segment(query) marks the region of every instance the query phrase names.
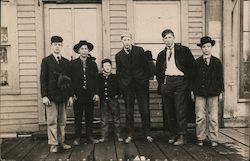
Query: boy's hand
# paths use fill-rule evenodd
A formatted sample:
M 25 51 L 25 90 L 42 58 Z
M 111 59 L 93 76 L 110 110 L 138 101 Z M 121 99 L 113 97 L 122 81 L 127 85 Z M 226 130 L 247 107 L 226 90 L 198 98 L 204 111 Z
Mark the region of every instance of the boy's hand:
M 98 100 L 99 102 L 99 97 L 96 93 L 93 98 L 93 100 L 97 102 Z
M 191 91 L 191 97 L 192 101 L 195 101 L 195 97 L 193 91 Z
M 222 101 L 223 99 L 223 93 L 220 93 L 219 97 L 219 101 Z
M 51 104 L 49 98 L 46 96 L 42 98 L 42 103 L 46 105 L 46 106 L 50 106 Z
M 71 97 L 68 99 L 67 106 L 72 106 L 74 101 L 73 98 L 74 97 Z

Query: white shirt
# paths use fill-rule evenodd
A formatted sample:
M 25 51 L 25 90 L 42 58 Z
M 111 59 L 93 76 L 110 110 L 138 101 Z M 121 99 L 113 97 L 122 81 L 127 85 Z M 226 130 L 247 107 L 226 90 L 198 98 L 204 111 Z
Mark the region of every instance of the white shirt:
M 165 75 L 176 76 L 182 76 L 185 74 L 177 68 L 175 61 L 175 57 L 174 44 L 169 48 L 167 49 L 166 54 L 166 63 L 167 61 L 166 65 L 167 64 L 166 68 Z M 169 61 L 168 59 L 168 55 L 169 57 L 170 50 L 172 50 L 172 56 L 171 56 Z
M 59 54 L 58 54 L 53 53 L 53 55 L 55 58 L 58 63 L 61 59 L 61 55 Z M 59 59 L 58 60 L 58 58 L 59 58 Z

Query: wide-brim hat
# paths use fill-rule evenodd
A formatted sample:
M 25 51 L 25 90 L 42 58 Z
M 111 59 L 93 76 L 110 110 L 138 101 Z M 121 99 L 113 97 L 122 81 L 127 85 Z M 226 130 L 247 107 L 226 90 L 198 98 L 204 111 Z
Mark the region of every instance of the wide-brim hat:
M 91 43 L 86 41 L 86 40 L 83 40 L 79 41 L 79 43 L 73 46 L 75 47 L 73 49 L 77 54 L 79 49 L 82 45 L 87 45 L 87 46 L 90 52 L 91 51 L 92 51 L 94 47 L 95 46 Z
M 216 42 L 214 41 L 216 40 L 212 40 L 211 37 L 207 36 L 205 36 L 200 39 L 200 43 L 197 44 L 197 46 L 201 47 L 205 44 L 207 43 L 211 43 L 212 46 L 214 46 Z

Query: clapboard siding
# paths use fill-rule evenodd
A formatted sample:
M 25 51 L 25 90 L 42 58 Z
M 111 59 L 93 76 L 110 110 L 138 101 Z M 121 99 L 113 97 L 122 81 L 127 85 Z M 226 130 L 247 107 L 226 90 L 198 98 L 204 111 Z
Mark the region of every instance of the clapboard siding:
M 19 132 L 38 131 L 38 94 L 37 63 L 36 48 L 37 50 L 36 42 L 35 5 L 36 0 L 17 0 L 17 21 L 18 53 L 15 53 L 18 57 L 19 62 L 14 62 L 19 64 L 19 75 L 20 95 L 1 95 L 0 100 L 1 100 L 0 105 L 1 106 L 0 111 L 1 132 Z
M 188 3 L 188 25 L 189 47 L 191 50 L 195 58 L 196 58 L 201 55 L 201 53 L 200 48 L 195 44 L 199 43 L 199 39 L 203 36 L 204 26 L 204 13 L 202 4 L 202 0 L 189 0 Z

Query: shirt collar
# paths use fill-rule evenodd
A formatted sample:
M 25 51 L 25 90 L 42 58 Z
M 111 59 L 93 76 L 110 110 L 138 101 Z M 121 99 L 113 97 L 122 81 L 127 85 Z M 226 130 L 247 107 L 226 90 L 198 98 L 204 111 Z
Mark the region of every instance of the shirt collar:
M 123 48 L 126 53 L 129 54 L 127 50 L 129 50 L 127 48 Z M 133 47 L 133 46 L 132 44 L 130 49 L 129 47 L 130 51 L 131 51 Z
M 174 42 L 170 47 L 166 47 L 167 50 L 175 48 L 174 47 Z
M 59 57 L 60 61 L 62 56 L 60 55 L 62 54 L 57 54 L 53 53 L 53 55 L 57 61 L 58 57 Z
M 80 56 L 79 57 L 82 62 L 87 60 L 87 56 L 85 59 Z
M 203 59 L 211 59 L 211 55 L 212 57 L 211 53 L 210 55 L 203 55 Z

